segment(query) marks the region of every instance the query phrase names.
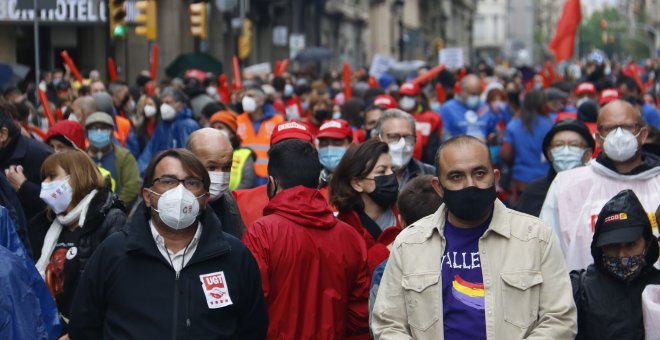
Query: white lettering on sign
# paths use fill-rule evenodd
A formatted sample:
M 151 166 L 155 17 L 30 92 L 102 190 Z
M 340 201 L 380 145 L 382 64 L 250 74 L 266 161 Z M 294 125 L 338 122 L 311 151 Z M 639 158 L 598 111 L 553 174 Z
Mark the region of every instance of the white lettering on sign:
M 202 283 L 202 288 L 207 301 L 208 308 L 215 309 L 233 304 L 229 294 L 228 287 L 225 277 L 224 271 L 200 275 L 200 279 Z
M 99 23 L 106 22 L 107 18 L 106 14 L 105 1 L 85 0 L 57 0 L 57 6 L 55 9 L 41 10 L 38 13 L 39 20 L 43 22 L 80 22 Z M 17 4 L 18 0 L 0 0 L 0 22 L 6 21 L 15 22 L 28 22 L 34 20 L 34 9 L 17 9 Z M 134 7 L 134 2 L 126 2 L 127 12 Z M 126 22 L 131 22 L 129 17 L 127 16 Z

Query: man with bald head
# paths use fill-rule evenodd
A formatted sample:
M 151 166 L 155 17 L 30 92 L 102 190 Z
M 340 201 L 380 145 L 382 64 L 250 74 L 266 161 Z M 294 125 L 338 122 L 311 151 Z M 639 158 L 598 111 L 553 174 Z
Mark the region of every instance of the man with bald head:
M 442 107 L 440 111 L 443 123 L 443 140 L 446 140 L 453 136 L 466 135 L 470 135 L 486 141 L 488 135 L 494 132 L 497 124 L 496 117 L 490 113 L 487 105 L 481 102 L 480 98 L 482 87 L 481 80 L 475 75 L 471 74 L 464 77 L 461 82 L 461 90 L 453 99 L 446 102 Z
M 73 120 L 79 122 L 83 126 L 85 126 L 85 123 L 88 116 L 97 111 L 97 107 L 96 102 L 94 98 L 90 96 L 83 96 L 78 98 L 73 102 L 71 107 L 72 111 L 71 115 L 69 116 L 69 120 Z
M 233 195 L 228 190 L 233 159 L 233 149 L 226 132 L 211 128 L 203 128 L 192 133 L 189 137 L 186 147 L 189 150 L 202 162 L 209 174 L 211 183 L 209 190 L 210 195 L 209 200 L 209 205 L 221 221 L 222 230 L 240 239 L 245 230 L 245 226 Z
M 623 190 L 632 189 L 651 218 L 660 200 L 660 157 L 642 151 L 641 147 L 648 135 L 648 129 L 640 112 L 627 102 L 620 100 L 616 100 L 609 103 L 600 110 L 597 123 L 596 141 L 604 151 L 588 165 L 559 173 L 551 185 L 542 209 L 540 217 L 553 228 L 560 241 L 569 270 L 584 269 L 593 262 L 590 247 L 598 214 L 607 201 Z M 653 232 L 658 236 L 658 227 L 656 222 L 653 226 Z
M 510 210 L 496 198 L 496 184 L 500 176 L 499 171 L 493 168 L 487 145 L 478 138 L 466 135 L 451 138 L 441 145 L 437 153 L 438 177 L 433 179 L 433 188 L 445 201 L 436 212 L 414 223 L 402 231 L 393 243 L 389 260 L 378 292 L 372 317 L 372 330 L 376 339 L 517 339 L 528 338 L 573 339 L 576 333 L 577 315 L 573 300 L 569 277 L 556 240 L 551 229 L 536 218 Z

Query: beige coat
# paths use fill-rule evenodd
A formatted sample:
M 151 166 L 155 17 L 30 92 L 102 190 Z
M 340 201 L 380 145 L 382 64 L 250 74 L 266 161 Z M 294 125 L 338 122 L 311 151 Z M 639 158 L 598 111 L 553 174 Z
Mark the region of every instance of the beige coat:
M 577 317 L 570 281 L 561 252 L 552 231 L 537 218 L 508 209 L 498 200 L 496 202 L 491 224 L 479 241 L 480 258 L 485 295 L 486 338 L 492 340 L 537 339 L 574 339 L 577 331 Z M 442 205 L 436 213 L 422 219 L 403 231 L 396 239 L 379 289 L 372 317 L 372 329 L 376 339 L 443 339 L 443 318 L 441 261 L 445 246 L 444 229 L 446 206 Z

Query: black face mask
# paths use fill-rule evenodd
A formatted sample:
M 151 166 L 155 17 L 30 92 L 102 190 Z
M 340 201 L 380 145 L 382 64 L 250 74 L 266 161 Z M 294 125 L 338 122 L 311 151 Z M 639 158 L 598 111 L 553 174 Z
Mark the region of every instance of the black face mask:
M 314 118 L 320 123 L 330 118 L 331 112 L 327 110 L 317 110 L 312 114 L 314 114 Z
M 125 95 L 120 104 L 120 108 L 121 108 L 125 107 L 127 103 L 128 103 L 130 99 L 130 95 L 128 94 L 126 95 Z
M 233 111 L 239 113 L 239 114 L 244 112 L 243 110 L 242 103 L 240 100 L 239 102 L 230 104 Z
M 365 130 L 366 140 L 367 138 L 367 140 L 372 138 L 372 135 L 371 135 L 374 129 L 369 129 Z
M 478 220 L 488 214 L 496 198 L 496 189 L 494 185 L 488 188 L 482 189 L 475 186 L 471 186 L 460 190 L 450 190 L 443 188 L 444 193 L 443 200 L 452 214 L 464 221 L 473 221 Z
M 390 175 L 383 175 L 374 177 L 375 184 L 375 188 L 373 192 L 368 193 L 372 200 L 381 207 L 386 209 L 392 206 L 396 202 L 398 193 L 398 183 L 395 173 Z
M 519 105 L 520 103 L 520 93 L 518 92 L 508 92 L 507 94 L 509 103 L 511 103 L 515 105 Z

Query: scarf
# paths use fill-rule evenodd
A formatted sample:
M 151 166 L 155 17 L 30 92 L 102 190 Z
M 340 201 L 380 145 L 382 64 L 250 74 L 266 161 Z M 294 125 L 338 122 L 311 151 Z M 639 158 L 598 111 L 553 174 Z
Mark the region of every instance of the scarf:
M 46 234 L 42 248 L 41 256 L 37 262 L 36 267 L 43 278 L 45 278 L 45 271 L 58 240 L 64 225 L 69 225 L 77 220 L 79 228 L 83 227 L 89 204 L 97 192 L 95 188 L 81 200 L 69 213 L 58 215 L 53 221 Z

